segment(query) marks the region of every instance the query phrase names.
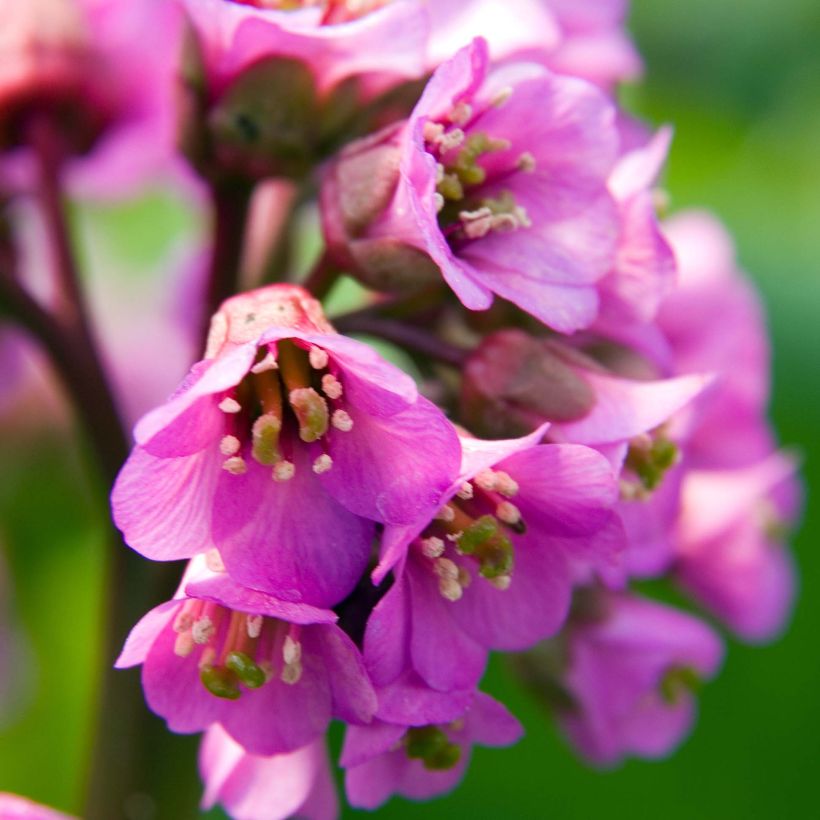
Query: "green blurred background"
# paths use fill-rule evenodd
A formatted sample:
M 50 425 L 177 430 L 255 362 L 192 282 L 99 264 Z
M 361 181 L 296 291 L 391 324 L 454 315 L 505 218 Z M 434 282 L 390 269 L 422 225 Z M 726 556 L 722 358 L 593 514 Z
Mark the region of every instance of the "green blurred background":
M 817 0 L 635 0 L 631 26 L 648 67 L 645 82 L 624 92 L 630 108 L 656 123 L 674 123 L 676 134 L 666 180 L 674 210 L 696 205 L 715 209 L 735 234 L 740 261 L 756 280 L 768 305 L 774 348 L 773 416 L 782 442 L 803 452 L 805 484 L 815 487 L 820 479 L 820 383 L 818 314 L 820 307 L 820 8 Z M 753 648 L 731 642 L 724 672 L 702 694 L 700 719 L 692 738 L 667 762 L 631 762 L 613 772 L 597 773 L 576 761 L 537 703 L 521 689 L 504 663 L 495 659 L 486 687 L 510 706 L 527 727 L 527 737 L 513 750 L 477 752 L 465 783 L 452 796 L 421 807 L 396 798 L 381 811 L 385 817 L 446 817 L 587 818 L 598 815 L 628 818 L 773 818 L 817 816 L 816 788 L 820 769 L 820 606 L 816 590 L 820 574 L 820 515 L 809 494 L 803 523 L 794 541 L 802 587 L 791 630 L 772 646 Z M 19 625 L 31 646 L 13 706 L 0 721 L 0 790 L 15 791 L 66 810 L 80 810 L 82 770 L 92 712 L 92 673 L 101 660 L 92 637 L 98 620 L 105 522 L 79 444 L 67 444 L 59 426 L 38 430 L 33 440 L 5 434 L 0 446 L 0 536 L 5 543 Z M 133 269 L 158 262 L 192 221 L 172 202 L 156 196 L 144 203 L 91 212 L 91 218 Z M 181 742 L 178 760 L 157 760 L 158 765 L 190 769 L 192 743 Z M 170 798 L 153 816 L 179 818 Z

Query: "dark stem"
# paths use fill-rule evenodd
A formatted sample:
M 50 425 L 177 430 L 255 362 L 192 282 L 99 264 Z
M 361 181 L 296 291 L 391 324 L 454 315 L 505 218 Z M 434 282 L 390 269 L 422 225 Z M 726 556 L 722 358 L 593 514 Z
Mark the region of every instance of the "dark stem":
M 340 274 L 340 270 L 331 260 L 327 252 L 325 250 L 314 265 L 312 269 L 302 283 L 303 287 L 311 293 L 316 299 L 321 300 L 328 294 L 337 280 Z
M 213 214 L 213 242 L 202 316 L 200 337 L 203 350 L 207 338 L 211 317 L 225 299 L 237 292 L 252 188 L 248 184 L 237 182 L 233 183 L 212 183 L 211 194 Z
M 392 342 L 410 351 L 459 368 L 463 366 L 469 354 L 468 350 L 450 344 L 434 336 L 427 330 L 397 320 L 369 315 L 349 314 L 333 321 L 338 332 L 347 334 L 352 333 L 370 335 Z

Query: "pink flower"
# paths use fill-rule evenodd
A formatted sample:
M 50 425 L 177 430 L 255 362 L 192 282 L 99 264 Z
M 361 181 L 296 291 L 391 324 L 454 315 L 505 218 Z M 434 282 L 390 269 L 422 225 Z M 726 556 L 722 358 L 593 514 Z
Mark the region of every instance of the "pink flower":
M 75 820 L 72 816 L 63 813 L 14 794 L 6 793 L 0 793 L 0 816 L 5 820 Z
M 400 277 L 402 285 L 426 281 L 437 269 L 467 308 L 480 311 L 489 307 L 495 294 L 507 299 L 557 330 L 567 333 L 590 324 L 597 313 L 596 283 L 611 267 L 619 226 L 615 207 L 605 185 L 618 147 L 612 106 L 597 89 L 577 79 L 557 76 L 534 64 L 508 64 L 488 74 L 487 44 L 480 38 L 437 70 L 406 124 L 350 146 L 329 169 L 322 191 L 324 231 L 336 260 L 375 286 L 385 287 L 385 277 Z
M 296 286 L 273 286 L 228 300 L 213 321 L 207 358 L 195 366 L 181 388 L 166 404 L 144 417 L 135 428 L 137 446 L 123 468 L 112 493 L 113 514 L 129 545 L 148 557 L 161 561 L 187 557 L 217 546 L 234 580 L 285 599 L 325 606 L 336 604 L 352 590 L 367 565 L 375 522 L 402 523 L 434 508 L 457 473 L 460 447 L 453 427 L 433 405 L 419 396 L 412 380 L 365 345 L 331 332 L 316 302 Z
M 350 722 L 368 722 L 376 709 L 376 698 L 355 645 L 334 623 L 335 613 L 302 604 L 287 603 L 235 584 L 223 571 L 213 571 L 206 565 L 216 559 L 200 556 L 191 563 L 176 598 L 151 610 L 133 629 L 116 664 L 119 669 L 142 663 L 142 680 L 147 702 L 153 711 L 165 718 L 171 730 L 184 733 L 200 731 L 217 722 L 244 748 L 255 755 L 271 755 L 291 752 L 323 735 L 332 715 Z
M 234 820 L 284 820 L 289 817 L 297 816 L 306 820 L 334 820 L 338 813 L 338 802 L 323 740 L 317 740 L 290 753 L 265 757 L 248 753 L 217 724 L 206 730 L 200 749 L 199 761 L 200 773 L 206 785 L 201 807 L 206 810 L 218 803 L 222 805 Z
M 776 453 L 754 465 L 732 470 L 690 471 L 684 479 L 681 496 L 680 517 L 677 526 L 675 575 L 686 591 L 745 640 L 762 641 L 775 637 L 785 627 L 793 603 L 795 582 L 792 558 L 782 542 L 783 530 L 795 516 L 799 491 L 794 475 L 795 465 L 791 459 Z
M 705 624 L 685 613 L 629 595 L 608 595 L 603 602 L 604 614 L 587 622 L 575 622 L 567 632 L 567 668 L 561 680 L 572 705 L 559 713 L 560 724 L 580 753 L 593 763 L 604 766 L 616 764 L 627 754 L 653 758 L 667 755 L 686 735 L 694 719 L 695 703 L 692 692 L 701 680 L 711 678 L 720 666 L 723 652 L 720 640 Z
M 444 691 L 474 688 L 483 671 L 489 649 L 521 650 L 556 632 L 566 619 L 574 581 L 597 569 L 612 570 L 622 545 L 620 527 L 611 509 L 617 497 L 617 486 L 608 461 L 591 449 L 572 445 L 532 445 L 544 434 L 542 428 L 526 439 L 488 442 L 465 438 L 462 475 L 443 498 L 444 504 L 432 520 L 428 514 L 409 525 L 385 527 L 381 561 L 373 577 L 378 581 L 395 565 L 395 583 L 371 613 L 365 636 L 365 658 L 375 684 L 385 686 L 411 667 L 428 686 Z
M 349 802 L 358 808 L 375 809 L 395 793 L 416 800 L 426 800 L 452 790 L 461 780 L 468 764 L 472 745 L 507 746 L 517 742 L 523 732 L 519 723 L 502 705 L 482 693 L 477 693 L 471 706 L 459 716 L 438 724 L 414 725 L 377 721 L 366 727 L 348 727 L 340 762 L 346 770 L 345 785 Z

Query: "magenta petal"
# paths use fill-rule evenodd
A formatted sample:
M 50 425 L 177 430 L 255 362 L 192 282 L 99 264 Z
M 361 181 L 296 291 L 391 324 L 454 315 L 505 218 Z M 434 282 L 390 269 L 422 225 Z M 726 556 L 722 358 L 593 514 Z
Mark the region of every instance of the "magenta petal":
M 377 808 L 389 799 L 397 790 L 406 766 L 409 762 L 401 749 L 395 752 L 387 752 L 367 760 L 361 764 L 347 769 L 345 773 L 345 790 L 348 801 L 354 807 L 372 810 Z M 403 733 L 404 727 L 400 727 L 400 738 Z M 352 731 L 355 727 L 351 727 L 348 732 Z
M 232 610 L 279 619 L 298 624 L 334 624 L 338 617 L 332 610 L 318 608 L 304 604 L 280 601 L 272 596 L 239 585 L 226 574 L 216 574 L 199 581 L 188 583 L 185 587 L 185 593 L 189 596 L 218 603 Z
M 460 455 L 459 439 L 453 426 L 431 402 L 419 397 L 415 405 L 385 419 L 358 411 L 351 401 L 348 407 L 354 426 L 350 432 L 342 432 L 331 428 L 328 433 L 328 453 L 333 457 L 333 468 L 321 477 L 322 483 L 333 496 L 352 512 L 365 517 L 387 523 L 408 523 L 426 514 L 432 516 L 440 502 L 442 495 L 458 474 Z
M 113 518 L 129 546 L 152 560 L 176 560 L 189 557 L 212 547 L 210 523 L 214 494 L 219 476 L 225 474 L 221 467 L 222 458 L 217 447 L 188 456 L 177 458 L 157 458 L 140 447 L 135 447 L 119 474 L 111 495 Z
M 483 673 L 488 659 L 486 644 L 473 639 L 450 617 L 453 610 L 459 606 L 458 602 L 453 603 L 443 598 L 438 589 L 436 578 L 424 567 L 412 560 L 408 563 L 407 572 L 411 592 L 412 636 L 411 650 L 413 667 L 430 687 L 443 691 L 475 688 Z
M 318 626 L 304 634 L 304 647 L 307 652 L 315 653 L 324 663 L 331 689 L 334 716 L 351 723 L 370 721 L 377 708 L 377 699 L 360 654 L 356 646 L 342 630 L 334 626 Z
M 346 768 L 357 766 L 376 756 L 388 751 L 401 739 L 406 730 L 406 726 L 375 720 L 366 727 L 350 726 L 346 729 L 344 742 L 338 765 Z
M 379 706 L 376 716 L 382 720 L 405 725 L 424 725 L 432 723 L 446 723 L 456 719 L 464 713 L 474 698 L 474 690 L 458 690 L 446 693 L 433 690 L 426 686 L 416 673 L 409 671 L 385 688 L 378 690 Z
M 399 677 L 409 664 L 409 641 L 411 628 L 406 574 L 399 571 L 397 579 L 391 588 L 374 608 L 368 619 L 364 640 L 364 653 L 366 666 L 374 683 L 378 686 L 385 686 Z
M 467 716 L 470 738 L 474 743 L 485 746 L 500 747 L 511 745 L 520 740 L 524 733 L 523 727 L 504 705 L 482 692 L 478 692 L 474 702 Z
M 514 454 L 530 449 L 541 441 L 550 427 L 550 423 L 544 423 L 531 433 L 521 438 L 489 441 L 470 437 L 461 438 L 462 452 L 462 461 L 461 476 L 459 482 L 471 479 L 478 473 L 495 465 Z
M 218 484 L 214 502 L 213 537 L 230 575 L 242 584 L 268 592 L 283 600 L 309 603 L 316 606 L 334 606 L 352 590 L 366 568 L 374 531 L 374 524 L 352 514 L 326 493 L 312 470 L 306 448 L 297 445 L 293 451 L 295 474 L 291 481 L 274 482 L 269 471 L 250 459 L 247 474 L 235 476 L 224 473 Z
M 511 651 L 529 648 L 536 642 L 557 632 L 565 621 L 569 608 L 572 586 L 572 579 L 566 558 L 561 547 L 555 548 L 546 538 L 543 542 L 535 534 L 516 538 L 515 563 L 508 590 L 499 590 L 477 575 L 452 608 L 452 616 L 465 632 L 488 648 Z
M 164 627 L 169 623 L 171 615 L 180 605 L 180 601 L 173 600 L 164 602 L 146 613 L 132 629 L 128 636 L 121 652 L 114 665 L 117 668 L 128 668 L 144 662 L 153 644 Z

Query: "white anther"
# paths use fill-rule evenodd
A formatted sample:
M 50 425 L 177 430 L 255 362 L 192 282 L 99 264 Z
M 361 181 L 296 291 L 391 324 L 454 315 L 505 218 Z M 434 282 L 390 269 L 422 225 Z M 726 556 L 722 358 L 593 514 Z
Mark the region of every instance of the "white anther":
M 198 666 L 201 669 L 212 665 L 216 659 L 216 651 L 214 647 L 206 647 L 201 654 Z
M 282 657 L 287 666 L 300 662 L 302 655 L 302 650 L 300 642 L 296 640 L 289 634 L 285 636 L 282 649 Z
M 447 115 L 447 119 L 454 124 L 459 125 L 464 125 L 471 119 L 473 111 L 472 108 L 468 103 L 461 101 L 455 105 Z
M 446 171 L 443 164 L 437 161 L 436 166 L 436 173 L 435 180 L 436 184 L 440 183 L 444 180 Z
M 241 406 L 234 398 L 226 397 L 219 403 L 218 408 L 223 412 L 229 414 L 235 414 L 241 411 Z
M 425 557 L 431 559 L 438 558 L 443 555 L 445 548 L 445 544 L 443 540 L 434 536 L 426 538 L 420 540 L 422 553 Z
M 480 488 L 486 491 L 490 492 L 495 490 L 497 485 L 497 477 L 495 472 L 491 469 L 481 470 L 473 479 L 473 482 Z
M 492 97 L 491 104 L 494 106 L 499 107 L 506 103 L 513 94 L 513 89 L 510 85 L 502 88 Z
M 315 474 L 322 474 L 329 471 L 333 465 L 333 459 L 327 454 L 323 454 L 318 456 L 313 463 L 312 469 Z
M 188 631 L 191 627 L 194 620 L 190 613 L 183 610 L 176 617 L 173 624 L 174 631 L 178 633 L 183 633 Z
M 225 573 L 225 566 L 217 549 L 210 549 L 205 555 L 205 560 L 206 566 L 210 571 L 218 573 Z
M 446 538 L 452 543 L 457 545 L 457 543 L 463 535 L 463 531 L 461 530 L 454 533 L 447 533 Z
M 251 367 L 251 373 L 258 374 L 278 369 L 278 364 L 275 358 L 271 352 L 268 352 L 266 356 L 262 360 Z
M 440 557 L 435 560 L 434 565 L 434 571 L 440 578 L 458 579 L 459 570 L 458 566 L 451 559 Z
M 276 463 L 273 468 L 272 473 L 273 479 L 278 482 L 283 482 L 292 479 L 295 474 L 295 465 L 291 462 L 284 460 Z
M 264 673 L 266 682 L 270 681 L 273 677 L 274 672 L 272 663 L 268 660 L 263 660 L 258 662 L 259 667 Z
M 236 436 L 230 435 L 225 435 L 220 442 L 220 452 L 226 456 L 234 456 L 241 448 L 241 442 Z
M 457 579 L 443 578 L 439 578 L 438 587 L 441 595 L 448 600 L 452 602 L 459 600 L 462 596 L 463 590 Z
M 489 207 L 484 206 L 472 211 L 463 211 L 459 212 L 459 218 L 462 223 L 464 232 L 468 238 L 473 239 L 482 238 L 493 229 L 494 215 Z
M 463 483 L 459 489 L 456 494 L 459 499 L 465 500 L 469 500 L 473 498 L 474 492 L 472 484 L 468 481 Z
M 487 579 L 492 586 L 499 590 L 504 591 L 510 587 L 511 581 L 511 576 L 507 575 L 502 575 Z
M 464 567 L 459 567 L 458 582 L 463 589 L 468 588 L 472 582 L 472 577 L 469 571 Z
M 429 120 L 424 123 L 423 130 L 423 137 L 425 141 L 434 143 L 438 141 L 438 140 L 444 132 L 444 125 Z
M 321 370 L 327 366 L 329 359 L 327 352 L 318 346 L 311 346 L 309 353 L 309 360 L 311 367 L 317 370 Z
M 331 400 L 339 399 L 343 394 L 343 385 L 333 374 L 327 373 L 322 378 L 322 390 Z
M 280 675 L 280 679 L 286 684 L 291 685 L 295 685 L 300 679 L 302 675 L 302 667 L 301 663 L 295 663 L 284 666 Z
M 346 411 L 340 409 L 334 411 L 331 420 L 332 426 L 342 432 L 348 432 L 353 429 L 354 424 L 352 419 Z
M 515 497 L 519 491 L 519 484 L 507 473 L 503 471 L 497 471 L 495 474 L 495 489 L 502 495 L 508 498 Z
M 193 650 L 195 645 L 191 633 L 187 631 L 178 635 L 174 644 L 174 654 L 180 657 L 187 657 Z
M 526 173 L 532 173 L 536 168 L 536 162 L 535 158 L 531 152 L 524 152 L 518 157 L 517 164 L 518 169 Z
M 246 629 L 248 637 L 253 639 L 258 638 L 261 633 L 264 620 L 263 616 L 259 615 L 248 615 L 246 622 Z
M 436 213 L 441 212 L 445 205 L 445 197 L 437 191 L 433 193 L 433 202 Z
M 519 509 L 515 505 L 508 501 L 502 501 L 497 506 L 495 512 L 496 517 L 504 523 L 512 525 L 518 524 L 521 520 L 521 514 Z
M 247 464 L 241 456 L 233 456 L 225 461 L 222 466 L 226 471 L 233 475 L 239 475 L 244 474 L 247 470 Z
M 446 153 L 458 147 L 464 142 L 465 136 L 464 132 L 459 128 L 455 128 L 450 131 L 443 134 L 438 138 L 437 142 L 442 153 Z
M 455 511 L 448 503 L 438 510 L 434 517 L 437 520 L 448 522 L 454 521 L 455 515 Z
M 209 642 L 215 633 L 216 629 L 210 617 L 205 615 L 195 621 L 191 628 L 191 632 L 193 640 L 196 644 L 205 644 Z

